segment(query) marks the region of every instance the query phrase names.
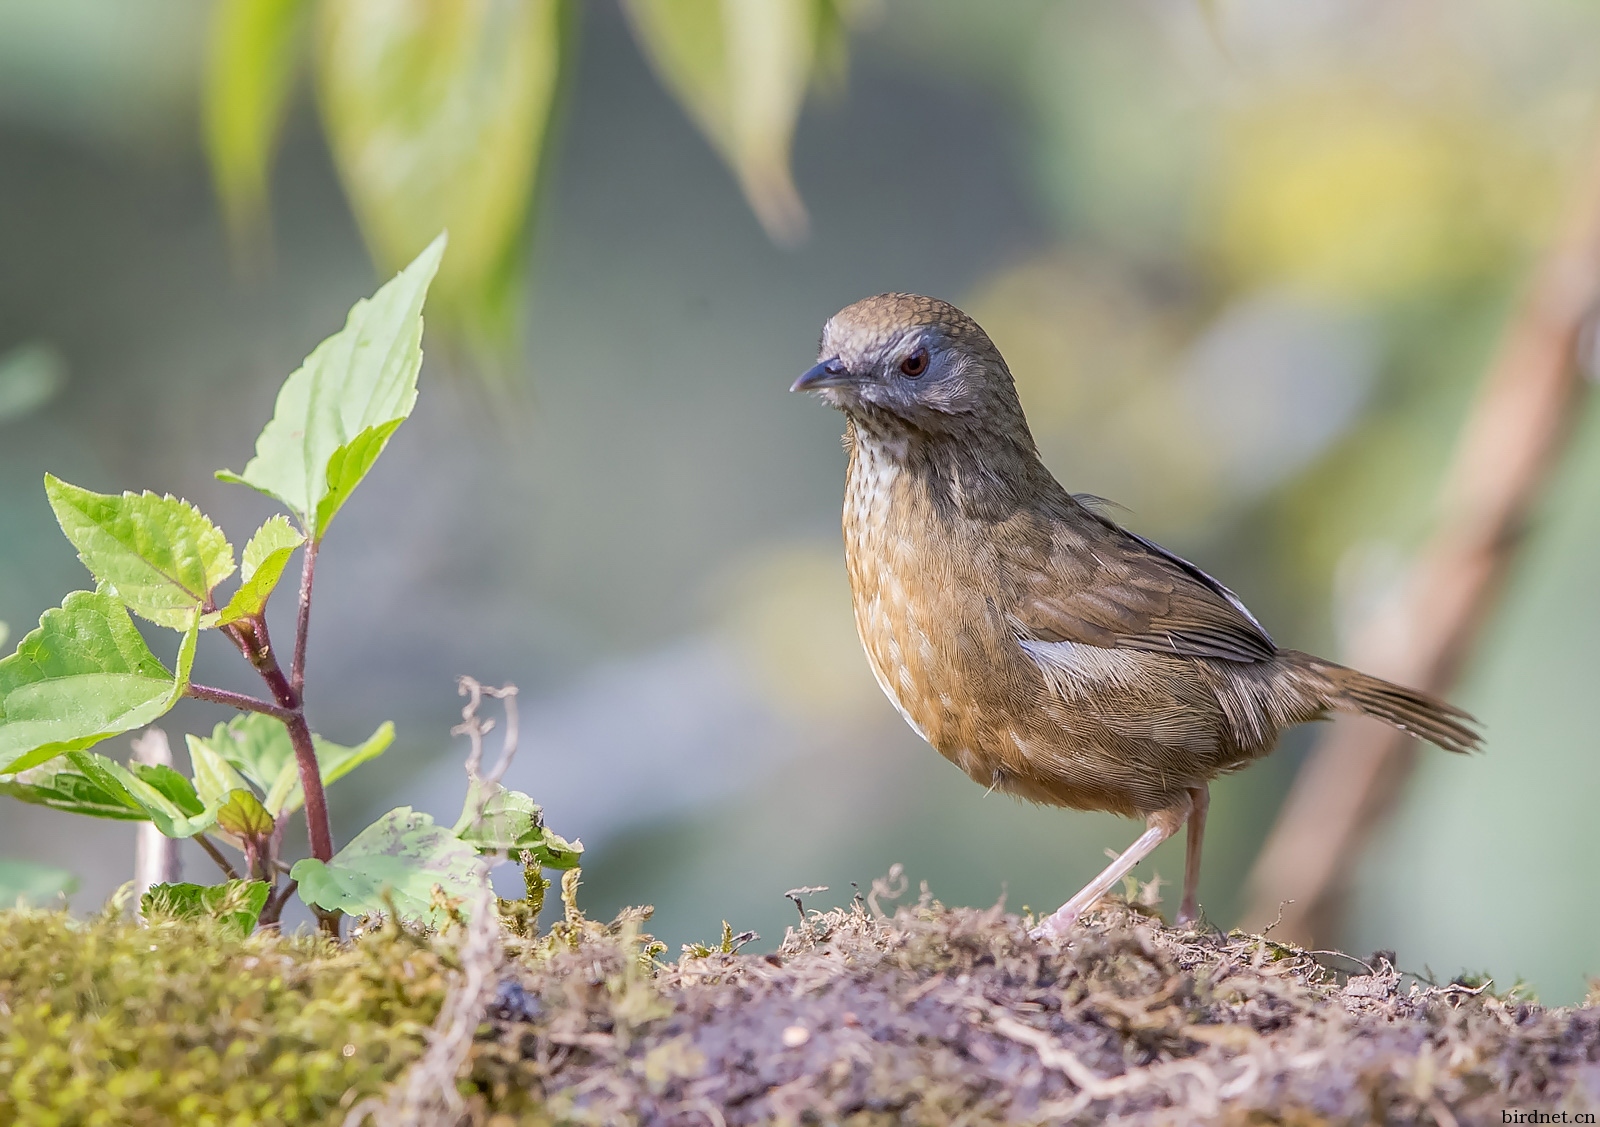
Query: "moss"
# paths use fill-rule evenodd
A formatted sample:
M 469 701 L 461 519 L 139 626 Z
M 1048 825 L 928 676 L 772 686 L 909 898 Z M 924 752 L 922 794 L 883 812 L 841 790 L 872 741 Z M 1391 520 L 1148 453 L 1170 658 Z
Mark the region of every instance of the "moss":
M 0 913 L 0 1122 L 36 1125 L 301 1124 L 340 1122 L 342 1105 L 379 1090 L 417 1056 L 449 985 L 447 957 L 395 928 L 379 931 L 342 950 L 314 937 L 242 936 L 210 921 L 163 920 L 144 928 L 110 913 L 84 923 L 60 912 L 17 910 Z

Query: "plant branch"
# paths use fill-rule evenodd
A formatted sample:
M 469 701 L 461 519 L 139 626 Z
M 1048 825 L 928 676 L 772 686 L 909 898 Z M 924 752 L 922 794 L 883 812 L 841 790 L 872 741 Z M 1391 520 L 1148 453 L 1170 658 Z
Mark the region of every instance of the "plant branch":
M 309 839 L 313 856 L 324 863 L 330 860 L 334 854 L 324 788 L 311 734 L 305 719 L 301 695 L 284 675 L 271 643 L 264 616 L 256 616 L 233 624 L 226 629 L 229 636 L 266 682 L 277 702 L 294 749 L 304 795 Z M 310 605 L 303 600 L 302 610 Z
M 301 713 L 297 712 L 285 723 L 293 745 L 303 789 L 311 852 L 318 861 L 329 862 L 334 855 L 325 793 L 310 731 Z
M 230 880 L 240 879 L 237 872 L 227 858 L 204 833 L 194 835 L 194 839 Z
M 264 928 L 269 927 L 277 927 L 281 919 L 282 912 L 288 900 L 297 889 L 297 881 L 290 880 L 280 889 L 275 889 L 269 893 L 268 899 L 259 918 L 259 925 Z
M 1527 529 L 1531 512 L 1568 439 L 1585 387 L 1577 352 L 1600 303 L 1600 154 L 1598 147 L 1575 205 L 1543 261 L 1465 423 L 1442 493 L 1436 530 L 1415 561 L 1396 607 L 1372 622 L 1352 648 L 1351 664 L 1407 685 L 1442 695 L 1454 681 L 1490 613 Z M 1345 717 L 1334 725 L 1302 767 L 1252 872 L 1253 900 L 1245 925 L 1258 928 L 1282 908 L 1282 928 L 1292 940 L 1313 946 L 1335 929 L 1347 881 L 1373 831 L 1389 812 L 1418 754 L 1415 742 L 1403 733 Z
M 249 695 L 212 687 L 191 683 L 186 687 L 185 694 L 193 698 L 224 705 L 242 711 L 258 712 L 286 722 L 292 714 L 290 710 L 273 703 Z
M 318 544 L 316 538 L 307 536 L 304 547 L 295 642 L 289 678 L 289 683 L 297 697 L 303 695 L 304 675 L 313 583 Z

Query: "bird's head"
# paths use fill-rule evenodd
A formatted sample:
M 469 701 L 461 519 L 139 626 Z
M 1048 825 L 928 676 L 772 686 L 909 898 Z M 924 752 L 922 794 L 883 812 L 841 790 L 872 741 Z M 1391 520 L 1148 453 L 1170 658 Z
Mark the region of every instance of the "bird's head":
M 824 326 L 818 363 L 797 379 L 790 390 L 817 392 L 821 398 L 855 418 L 875 425 L 898 425 L 932 434 L 986 431 L 1025 437 L 1027 430 L 1009 370 L 988 335 L 970 317 L 949 303 L 920 295 L 889 293 L 864 299 L 836 313 Z

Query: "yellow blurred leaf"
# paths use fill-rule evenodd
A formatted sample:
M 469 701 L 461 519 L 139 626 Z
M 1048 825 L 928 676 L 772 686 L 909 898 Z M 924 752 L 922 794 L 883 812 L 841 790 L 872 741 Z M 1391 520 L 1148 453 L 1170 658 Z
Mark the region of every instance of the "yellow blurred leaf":
M 213 176 L 235 246 L 246 248 L 263 234 L 271 164 L 293 87 L 309 5 L 307 0 L 220 0 L 213 14 L 204 93 L 204 134 Z
M 847 6 L 836 0 L 623 0 L 636 38 L 656 73 L 737 176 L 745 196 L 770 237 L 781 243 L 791 244 L 804 237 L 809 221 L 791 175 L 790 152 L 795 126 L 809 85 L 817 74 L 832 77 L 842 73 Z
M 322 0 L 316 31 L 316 68 L 320 107 L 336 163 L 370 249 L 385 271 L 405 264 L 443 228 L 452 238 L 432 291 L 430 309 L 474 345 L 502 348 L 512 336 L 521 279 L 525 229 L 556 95 L 569 9 L 568 0 Z
M 1464 107 L 1436 107 L 1396 97 L 1381 90 L 1313 85 L 1263 101 L 1234 120 L 1222 157 L 1213 231 L 1218 252 L 1239 280 L 1248 284 L 1289 282 L 1340 300 L 1389 300 L 1450 287 L 1497 270 L 1537 235 L 1550 212 L 1549 178 L 1532 151 L 1500 123 Z

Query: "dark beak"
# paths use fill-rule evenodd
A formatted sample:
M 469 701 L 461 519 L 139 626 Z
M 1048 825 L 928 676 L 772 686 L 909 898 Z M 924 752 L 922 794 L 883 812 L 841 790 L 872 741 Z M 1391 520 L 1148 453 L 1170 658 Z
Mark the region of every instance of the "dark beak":
M 850 374 L 842 361 L 836 357 L 818 363 L 799 377 L 791 386 L 791 392 L 812 391 L 843 385 L 851 381 Z

